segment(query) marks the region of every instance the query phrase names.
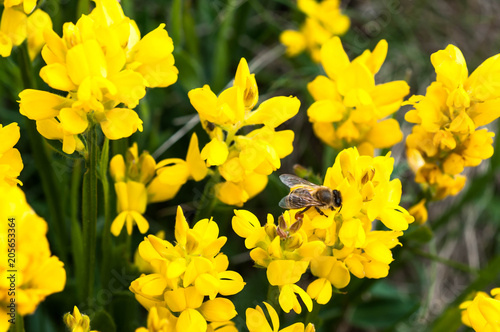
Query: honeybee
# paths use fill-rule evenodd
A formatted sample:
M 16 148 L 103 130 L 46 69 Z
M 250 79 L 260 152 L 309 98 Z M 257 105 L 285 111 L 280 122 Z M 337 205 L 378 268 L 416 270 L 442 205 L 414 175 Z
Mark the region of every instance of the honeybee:
M 342 196 L 340 191 L 331 189 L 325 186 L 317 185 L 291 174 L 280 174 L 280 180 L 292 190 L 287 196 L 283 197 L 279 203 L 279 206 L 286 209 L 298 209 L 305 208 L 297 213 L 296 217 L 301 215 L 310 208 L 313 206 L 320 215 L 327 216 L 321 209 L 329 208 L 333 211 L 337 208 L 342 208 Z

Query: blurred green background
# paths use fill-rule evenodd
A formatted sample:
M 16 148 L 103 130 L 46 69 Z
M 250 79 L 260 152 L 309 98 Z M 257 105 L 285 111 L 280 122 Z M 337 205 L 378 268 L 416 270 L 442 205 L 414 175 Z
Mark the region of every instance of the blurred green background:
M 149 90 L 137 110 L 144 123 L 144 131 L 112 145 L 111 154 L 122 153 L 135 141 L 140 149 L 153 153 L 176 132 L 186 129 L 187 134 L 170 145 L 156 160 L 172 157 L 184 158 L 192 131 L 197 132 L 201 146 L 209 140 L 199 124 L 189 131 L 189 122 L 196 113 L 187 96 L 188 90 L 208 84 L 216 94 L 231 82 L 241 57 L 245 57 L 257 79 L 261 101 L 276 95 L 295 95 L 302 103 L 299 115 L 280 126 L 295 131 L 294 152 L 283 160 L 281 169 L 271 176 L 266 190 L 243 206 L 264 221 L 267 213 L 277 216 L 282 212 L 277 203 L 288 191 L 279 181 L 277 175 L 293 172 L 293 165 L 301 164 L 320 176 L 332 165 L 336 152 L 322 144 L 314 135 L 305 111 L 313 101 L 305 86 L 323 71 L 321 66 L 312 62 L 307 54 L 287 59 L 278 37 L 284 29 L 297 29 L 305 16 L 297 10 L 294 0 L 265 1 L 253 0 L 205 1 L 121 0 L 125 14 L 136 21 L 143 35 L 164 23 L 174 41 L 176 65 L 179 70 L 179 81 L 171 87 Z M 320 310 L 318 331 L 451 331 L 461 326 L 456 306 L 475 289 L 484 290 L 500 286 L 500 270 L 498 229 L 500 225 L 499 152 L 476 168 L 467 170 L 468 183 L 462 194 L 430 205 L 428 226 L 412 228 L 403 238 L 403 248 L 395 249 L 389 277 L 382 280 L 352 280 L 345 293 L 337 294 Z M 385 0 L 381 1 L 343 1 L 342 6 L 352 22 L 350 30 L 341 40 L 351 59 L 366 49 L 372 49 L 381 38 L 389 42 L 388 56 L 376 78 L 377 83 L 403 79 L 411 85 L 411 94 L 422 94 L 435 76 L 429 57 L 432 53 L 452 43 L 461 49 L 468 63 L 469 73 L 487 58 L 500 52 L 500 2 L 493 0 L 402 1 Z M 113 284 L 98 290 L 94 300 L 84 303 L 75 303 L 75 282 L 70 272 L 65 292 L 50 296 L 26 322 L 26 331 L 62 331 L 62 315 L 78 305 L 82 311 L 92 315 L 94 326 L 111 326 L 109 320 L 113 318 L 117 331 L 131 331 L 146 324 L 146 314 L 128 290 L 128 284 L 139 275 L 133 267 L 123 267 L 143 237 L 135 229 L 130 248 L 122 238 L 115 241 Z M 21 139 L 16 147 L 21 151 L 25 167 L 20 177 L 29 202 L 37 212 L 49 222 L 49 241 L 53 241 L 45 198 L 24 130 L 27 121 L 18 112 L 17 95 L 22 88 L 15 50 L 13 55 L 0 61 L 1 104 L 0 121 L 5 124 L 15 121 L 21 125 Z M 222 233 L 230 238 L 222 251 L 230 257 L 230 269 L 239 271 L 247 283 L 243 291 L 232 298 L 239 314 L 234 320 L 240 330 L 245 331 L 244 313 L 246 308 L 262 304 L 267 299 L 267 282 L 264 270 L 254 268 L 242 239 L 233 234 L 230 223 L 234 207 L 218 204 L 212 214 Z M 151 224 L 150 233 L 165 230 L 167 239 L 172 240 L 176 205 L 182 205 L 188 219 L 192 218 L 203 191 L 203 183 L 188 182 L 173 200 L 148 206 L 146 217 Z M 61 35 L 63 21 L 75 22 L 81 13 L 87 13 L 92 5 L 85 1 L 47 0 L 40 5 L 52 16 L 55 31 Z M 407 208 L 416 203 L 419 191 L 407 166 L 403 141 L 391 150 L 396 161 L 394 175 L 403 181 L 403 206 Z M 53 152 L 53 164 L 63 188 L 69 183 L 76 161 Z M 406 136 L 412 128 L 404 120 L 405 107 L 396 115 Z M 305 316 L 282 315 L 282 328 Z M 38 71 L 44 62 L 39 58 L 35 62 Z M 490 129 L 497 132 L 495 121 Z

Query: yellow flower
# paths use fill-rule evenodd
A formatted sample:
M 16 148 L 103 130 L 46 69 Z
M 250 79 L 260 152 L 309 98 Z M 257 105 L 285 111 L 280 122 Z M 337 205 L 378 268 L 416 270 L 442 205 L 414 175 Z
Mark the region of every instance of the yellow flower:
M 303 273 L 305 273 L 308 267 L 309 263 L 308 261 L 280 260 L 272 260 L 267 267 L 267 277 L 270 284 L 274 286 L 279 286 L 280 290 L 279 301 L 281 308 L 287 313 L 293 309 L 296 313 L 301 314 L 301 307 L 295 294 L 299 295 L 309 311 L 312 310 L 313 303 L 309 295 L 301 288 L 294 284 L 299 281 Z
M 200 156 L 197 136 L 193 132 L 185 161 L 178 158 L 170 158 L 161 161 L 157 164 L 153 157 L 145 150 L 139 155 L 136 142 L 128 150 L 125 158 L 121 155 L 115 155 L 110 162 L 110 173 L 115 182 L 115 189 L 117 196 L 117 206 L 118 214 L 111 226 L 111 231 L 115 236 L 119 235 L 124 225 L 126 225 L 127 233 L 131 235 L 134 222 L 138 227 L 140 232 L 144 234 L 149 228 L 149 224 L 143 216 L 148 203 L 165 201 L 173 198 L 184 184 L 190 179 L 201 181 L 206 175 L 208 170 Z
M 201 157 L 203 160 L 207 160 L 207 166 L 218 166 L 223 164 L 227 160 L 228 152 L 228 148 L 225 142 L 221 141 L 214 137 L 209 143 L 205 145 L 201 152 Z
M 16 236 L 16 257 L 23 259 L 14 261 L 15 266 L 8 265 L 7 258 L 0 263 L 0 273 L 4 281 L 0 285 L 0 301 L 1 305 L 0 316 L 5 318 L 0 323 L 0 329 L 7 331 L 9 324 L 7 318 L 12 313 L 7 305 L 11 303 L 11 295 L 9 295 L 10 282 L 8 278 L 12 273 L 7 270 L 15 269 L 16 295 L 15 312 L 23 316 L 33 313 L 39 304 L 49 295 L 63 290 L 66 282 L 66 273 L 62 263 L 56 256 L 52 256 L 49 247 L 49 243 L 46 237 L 48 227 L 46 221 L 37 215 L 28 204 L 22 190 L 16 186 L 5 187 L 0 190 L 0 218 L 6 221 L 0 225 L 0 249 L 7 254 L 11 242 L 10 229 L 14 229 Z
M 346 287 L 350 281 L 350 277 L 349 270 L 343 262 L 331 256 L 319 256 L 311 261 L 311 270 L 312 274 L 319 277 L 309 285 L 306 292 L 320 304 L 324 304 L 328 303 L 332 295 L 332 284 L 335 288 L 340 289 Z
M 147 324 L 147 328 L 143 327 L 136 329 L 136 332 L 167 332 L 176 331 L 177 321 L 178 323 L 178 317 L 174 316 L 167 308 L 161 307 L 152 307 L 148 314 Z M 224 322 L 213 322 L 207 325 L 206 332 L 236 332 L 238 331 L 234 325 L 234 323 L 230 321 Z M 191 326 L 193 329 L 196 330 L 197 326 Z M 186 325 L 184 328 L 188 328 Z M 192 331 L 191 329 L 186 331 Z
M 28 16 L 27 23 L 27 36 L 28 52 L 31 60 L 33 61 L 40 52 L 45 43 L 43 35 L 43 31 L 46 29 L 52 29 L 52 22 L 50 17 L 47 13 L 40 9 L 36 9 L 32 14 Z
M 230 321 L 225 321 L 227 322 L 213 322 L 208 325 L 208 327 L 207 332 L 238 332 L 238 330 L 236 327 L 234 322 Z
M 299 111 L 300 103 L 296 97 L 274 97 L 261 103 L 256 110 L 252 110 L 258 101 L 258 89 L 254 74 L 250 74 L 247 62 L 242 58 L 237 69 L 233 85 L 216 96 L 207 84 L 202 88 L 191 90 L 188 94 L 192 105 L 197 110 L 203 127 L 211 139 L 204 147 L 201 152 L 201 158 L 206 161 L 207 166 L 216 166 L 218 172 L 225 181 L 215 185 L 216 196 L 221 201 L 227 204 L 241 206 L 249 199 L 262 191 L 267 184 L 267 176 L 281 166 L 281 159 L 293 152 L 293 145 L 294 134 L 291 130 L 275 131 L 277 127 L 295 115 Z M 237 133 L 241 128 L 250 125 L 265 125 L 245 135 Z
M 462 189 L 465 183 L 465 176 L 461 175 L 465 167 L 476 166 L 493 155 L 493 141 L 494 133 L 478 128 L 491 122 L 500 116 L 500 91 L 495 87 L 499 86 L 491 74 L 498 66 L 498 54 L 484 61 L 469 77 L 465 60 L 460 50 L 451 44 L 444 49 L 431 55 L 431 60 L 436 72 L 436 79 L 427 89 L 425 96 L 412 96 L 408 102 L 415 107 L 404 116 L 407 121 L 415 124 L 406 141 L 408 159 L 411 167 L 416 174 L 415 180 L 428 190 L 432 199 L 437 200 L 456 194 Z
M 491 297 L 486 293 L 482 292 L 478 292 L 472 301 L 465 301 L 460 306 L 463 324 L 473 328 L 477 332 L 491 332 L 500 330 L 500 288 L 491 289 Z
M 135 332 L 169 332 L 174 330 L 177 322 L 177 318 L 167 309 L 162 307 L 152 307 L 148 314 L 147 324 L 147 328 L 142 327 L 135 330 Z
M 88 316 L 84 314 L 82 315 L 79 310 L 75 305 L 72 313 L 66 313 L 63 318 L 65 325 L 69 328 L 71 332 L 99 332 L 95 330 L 90 331 L 90 320 Z
M 244 105 L 246 110 L 252 110 L 258 101 L 258 88 L 255 77 L 255 74 L 250 74 L 247 62 L 243 57 L 240 61 L 234 80 L 233 86 L 239 87 L 240 91 L 243 91 Z
M 10 56 L 13 46 L 18 46 L 26 39 L 27 33 L 27 16 L 24 12 L 10 7 L 5 7 L 2 15 L 0 25 L 0 54 L 2 57 L 6 57 Z
M 217 224 L 212 220 L 204 219 L 197 222 L 191 230 L 180 207 L 178 207 L 175 228 L 176 246 L 167 241 L 150 235 L 139 245 L 139 253 L 144 260 L 152 265 L 153 273 L 142 276 L 131 283 L 130 290 L 136 295 L 136 299 L 148 310 L 156 306 L 164 308 L 171 314 L 164 314 L 171 325 L 176 327 L 173 331 L 206 331 L 210 327 L 213 331 L 231 324 L 227 322 L 236 315 L 235 307 L 230 300 L 216 296 L 219 294 L 224 296 L 236 294 L 241 291 L 245 283 L 240 275 L 236 272 L 227 270 L 229 262 L 227 256 L 220 252 L 227 239 L 219 236 L 219 230 Z
M 283 329 L 279 329 L 280 326 L 279 317 L 277 313 L 273 307 L 266 302 L 264 302 L 265 307 L 267 308 L 268 314 L 271 320 L 271 325 L 268 321 L 264 312 L 261 307 L 257 305 L 255 309 L 249 307 L 246 311 L 246 326 L 250 332 L 314 332 L 315 328 L 313 324 L 309 323 L 305 328 L 303 323 L 296 323 Z
M 333 36 L 342 35 L 349 29 L 350 23 L 349 17 L 341 13 L 339 0 L 321 0 L 319 3 L 315 0 L 297 0 L 298 9 L 306 15 L 305 22 L 300 26 L 300 31 L 290 30 L 285 30 L 280 36 L 280 41 L 286 48 L 287 55 L 292 57 L 297 55 L 307 49 L 312 58 L 315 62 L 320 62 L 320 50 L 322 45 Z
M 145 261 L 142 257 L 139 252 L 139 248 L 137 248 L 134 254 L 134 263 L 137 267 L 141 273 L 149 273 L 158 272 L 159 270 L 156 264 L 154 265 L 149 262 Z M 163 230 L 156 233 L 155 236 L 160 239 L 163 240 L 165 239 L 165 233 Z
M 20 130 L 17 123 L 12 123 L 4 127 L 0 123 L 0 188 L 7 186 L 15 186 L 18 184 L 22 184 L 17 178 L 24 166 L 22 160 L 21 155 L 18 150 L 13 147 L 18 141 L 20 137 Z
M 128 181 L 126 182 L 119 182 L 115 183 L 115 190 L 117 195 L 118 215 L 113 222 L 111 226 L 111 231 L 115 236 L 119 235 L 124 225 L 126 225 L 127 232 L 130 236 L 132 233 L 133 223 L 137 224 L 139 230 L 142 234 L 146 233 L 149 228 L 149 224 L 146 219 L 141 215 L 146 211 L 147 199 L 147 191 L 145 186 L 143 183 L 132 181 Z
M 324 243 L 320 241 L 307 242 L 307 235 L 304 230 L 300 228 L 300 224 L 293 220 L 290 213 L 286 213 L 279 218 L 278 225 L 275 225 L 273 215 L 268 215 L 267 224 L 262 227 L 255 215 L 245 210 L 234 210 L 235 215 L 232 220 L 232 227 L 237 234 L 245 239 L 245 246 L 251 250 L 250 255 L 257 265 L 267 268 L 267 279 L 271 285 L 278 286 L 280 290 L 279 301 L 281 308 L 286 312 L 293 310 L 299 314 L 302 310 L 295 294 L 301 297 L 308 310 L 312 310 L 312 299 L 303 289 L 296 285 L 309 266 L 309 261 L 322 253 L 325 249 Z
M 245 239 L 245 245 L 250 250 L 250 256 L 258 266 L 267 268 L 267 277 L 270 284 L 280 288 L 279 302 L 281 307 L 286 313 L 293 309 L 299 314 L 301 310 L 295 294 L 299 295 L 306 306 L 310 311 L 312 306 L 311 297 L 321 304 L 327 303 L 331 298 L 334 287 L 338 289 L 346 287 L 351 279 L 351 274 L 359 278 L 382 278 L 388 275 L 390 264 L 393 260 L 391 249 L 400 244 L 398 238 L 414 219 L 400 204 L 402 191 L 400 179 L 391 180 L 394 160 L 390 155 L 377 157 L 361 156 L 354 147 L 342 151 L 337 157 L 334 165 L 327 170 L 323 185 L 341 193 L 342 205 L 336 210 L 326 208 L 319 212 L 315 209 L 309 209 L 303 213 L 298 210 L 289 210 L 279 217 L 277 226 L 272 215 L 268 215 L 267 222 L 263 227 L 256 216 L 246 210 L 235 210 L 235 215 L 232 220 L 232 227 L 236 234 Z M 316 279 L 309 284 L 306 292 L 296 285 L 308 268 Z M 373 230 L 375 220 L 380 220 L 388 230 Z
M 145 95 L 146 87 L 163 87 L 173 84 L 177 79 L 177 70 L 174 65 L 172 41 L 162 24 L 156 29 L 141 38 L 135 22 L 124 16 L 120 3 L 112 0 L 96 0 L 96 8 L 87 16 L 83 15 L 76 24 L 66 23 L 63 27 L 63 36 L 59 37 L 53 30 L 45 30 L 43 34 L 46 44 L 42 50 L 42 56 L 47 64 L 40 71 L 41 78 L 53 89 L 63 91 L 66 97 L 61 97 L 51 93 L 34 90 L 24 90 L 20 95 L 20 113 L 37 122 L 38 131 L 48 139 L 57 139 L 63 142 L 63 151 L 69 154 L 82 149 L 78 135 L 85 134 L 89 126 L 95 123 L 99 124 L 105 136 L 113 140 L 128 137 L 138 130 L 142 132 L 142 121 L 133 109 Z M 50 104 L 39 110 L 38 105 L 42 104 L 42 100 L 50 100 Z
M 375 148 L 388 148 L 401 141 L 403 136 L 397 121 L 387 117 L 399 109 L 403 99 L 409 93 L 409 87 L 405 81 L 395 81 L 376 85 L 374 77 L 385 60 L 388 46 L 385 40 L 380 41 L 372 52 L 367 50 L 353 61 L 349 61 L 338 36 L 326 41 L 321 50 L 321 63 L 328 77 L 319 76 L 308 85 L 308 89 L 315 101 L 308 109 L 309 121 L 313 123 L 315 134 L 325 143 L 337 149 L 356 146 L 362 155 L 373 155 Z
M 23 8 L 21 9 L 27 14 L 31 13 L 35 8 L 37 3 L 37 0 L 4 0 L 3 5 L 4 7 L 9 8 L 18 6 Z
M 32 12 L 36 5 L 36 1 L 25 1 L 22 5 L 20 1 L 5 1 L 0 24 L 0 56 L 5 57 L 10 56 L 13 47 L 21 44 L 27 39 L 29 55 L 32 61 L 37 56 L 45 42 L 42 37 L 43 29 L 52 29 L 52 22 L 49 15 L 45 12 L 39 9 Z
M 159 202 L 171 199 L 175 196 L 181 187 L 190 179 L 197 181 L 201 181 L 206 177 L 208 170 L 201 156 L 199 148 L 197 135 L 193 132 L 189 145 L 185 160 L 177 158 L 170 158 L 160 161 L 156 166 L 156 175 L 148 185 L 148 202 Z
M 409 208 L 408 213 L 414 217 L 417 224 L 422 224 L 426 222 L 428 218 L 428 214 L 427 209 L 425 205 L 426 203 L 426 199 L 422 199 L 420 202 Z

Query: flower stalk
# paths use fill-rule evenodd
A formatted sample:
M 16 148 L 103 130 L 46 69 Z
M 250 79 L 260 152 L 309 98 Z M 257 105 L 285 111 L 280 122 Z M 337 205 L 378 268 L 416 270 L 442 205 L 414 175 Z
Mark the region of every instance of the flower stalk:
M 196 212 L 194 220 L 200 220 L 204 218 L 210 218 L 211 214 L 217 203 L 217 199 L 214 186 L 220 181 L 220 173 L 216 170 L 205 185 L 202 195 L 198 202 L 194 201 L 194 205 L 196 209 Z
M 110 268 L 112 247 L 111 232 L 111 213 L 110 194 L 109 183 L 107 175 L 108 171 L 109 153 L 109 139 L 105 137 L 105 139 L 100 159 L 99 175 L 103 188 L 103 195 L 104 211 L 105 223 L 103 231 L 102 240 L 103 261 L 102 262 L 101 277 L 102 285 L 107 285 L 110 278 Z
M 9 331 L 12 332 L 25 332 L 24 323 L 24 319 L 22 315 L 16 314 L 15 324 L 11 324 Z
M 88 153 L 86 157 L 86 170 L 83 181 L 82 210 L 84 249 L 84 265 L 83 292 L 84 298 L 91 296 L 93 291 L 95 263 L 96 241 L 96 230 L 98 206 L 98 202 L 97 179 L 98 171 L 97 167 L 98 163 L 99 149 L 97 137 L 97 130 L 96 125 L 92 124 L 89 129 L 87 136 L 87 148 Z
M 74 162 L 73 167 L 71 180 L 70 203 L 71 229 L 71 245 L 73 257 L 83 257 L 83 250 L 82 229 L 79 220 L 79 211 L 80 197 L 79 193 L 82 179 L 82 160 L 80 158 Z M 81 260 L 74 260 L 74 273 L 77 285 L 83 285 L 83 280 L 84 262 Z M 81 287 L 77 287 L 77 294 L 79 299 L 83 302 L 83 290 Z
M 310 323 L 317 325 L 318 323 L 318 317 L 320 310 L 322 307 L 322 305 L 314 301 L 313 304 L 313 308 L 311 312 L 307 311 L 305 319 L 304 324 L 307 325 Z

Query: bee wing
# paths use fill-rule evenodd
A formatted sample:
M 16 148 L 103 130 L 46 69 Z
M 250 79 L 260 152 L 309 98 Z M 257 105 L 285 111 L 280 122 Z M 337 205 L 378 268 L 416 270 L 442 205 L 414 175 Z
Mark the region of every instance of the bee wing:
M 291 174 L 283 174 L 281 175 L 280 176 L 280 180 L 286 185 L 290 188 L 297 187 L 317 187 L 319 186 L 299 177 Z
M 280 200 L 279 206 L 285 209 L 298 209 L 303 208 L 309 206 L 321 206 L 322 204 L 310 194 L 310 191 L 306 188 L 298 188 L 294 190 L 289 194 Z

